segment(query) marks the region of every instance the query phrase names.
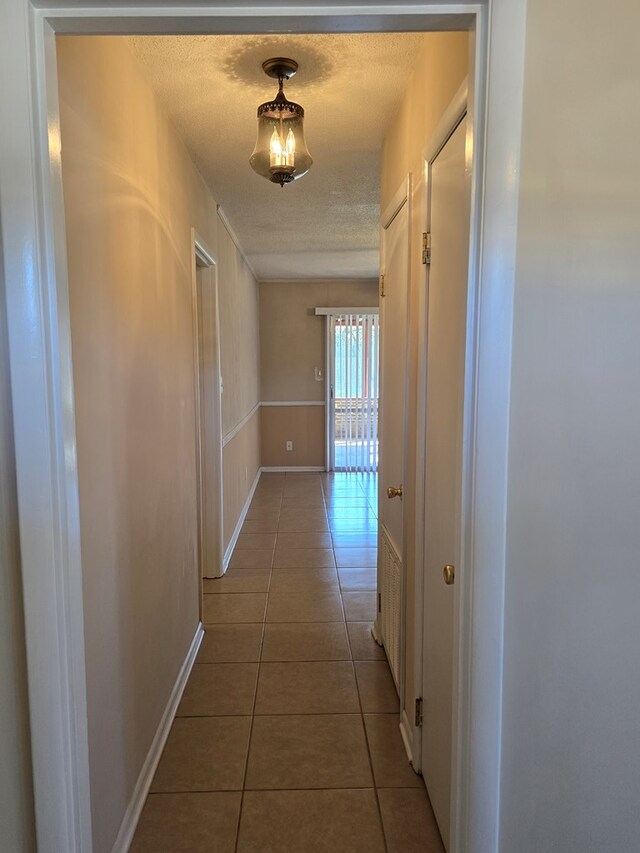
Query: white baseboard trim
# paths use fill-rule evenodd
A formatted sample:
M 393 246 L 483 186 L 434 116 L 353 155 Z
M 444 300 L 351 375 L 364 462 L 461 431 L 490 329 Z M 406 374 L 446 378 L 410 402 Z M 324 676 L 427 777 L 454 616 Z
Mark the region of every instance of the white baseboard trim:
M 399 727 L 405 749 L 409 762 L 413 765 L 414 760 L 413 749 L 413 730 L 405 709 L 403 709 L 401 715 Z
M 204 635 L 203 623 L 198 623 L 197 629 L 174 686 L 141 771 L 112 849 L 112 853 L 127 853 L 132 842 L 135 831 L 158 764 L 168 737 L 170 729 Z
M 260 470 L 265 473 L 283 473 L 290 472 L 294 473 L 309 472 L 325 472 L 325 466 L 264 466 Z
M 226 572 L 234 549 L 241 531 L 261 474 L 264 469 L 258 468 L 256 475 L 248 495 L 246 499 L 235 527 L 233 533 L 225 551 L 223 559 L 223 574 Z

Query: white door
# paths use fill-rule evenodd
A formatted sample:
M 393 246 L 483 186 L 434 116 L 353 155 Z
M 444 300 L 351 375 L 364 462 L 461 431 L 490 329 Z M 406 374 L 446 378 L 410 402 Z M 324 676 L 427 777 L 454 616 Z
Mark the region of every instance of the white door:
M 425 478 L 425 539 L 422 770 L 445 847 L 449 849 L 451 800 L 454 645 L 454 586 L 445 583 L 444 566 L 457 566 L 460 551 L 459 538 L 461 489 L 462 438 L 469 230 L 469 183 L 465 158 L 466 122 L 463 118 L 429 167 L 429 228 L 431 236 L 431 258 L 428 275 L 428 309 Z
M 379 481 L 379 544 L 378 568 L 379 611 L 376 626 L 377 634 L 384 644 L 396 685 L 400 691 L 400 647 L 404 533 L 403 503 L 401 494 L 388 498 L 387 488 L 401 490 L 404 480 L 407 365 L 407 318 L 409 270 L 410 211 L 408 183 L 391 207 L 391 212 L 383 220 L 381 247 L 381 285 L 380 314 L 381 336 L 380 363 L 380 424 Z
M 223 573 L 222 460 L 221 388 L 220 371 L 220 345 L 216 269 L 213 265 L 206 265 L 196 256 L 197 365 L 198 400 L 199 514 L 200 563 L 202 577 L 219 577 Z

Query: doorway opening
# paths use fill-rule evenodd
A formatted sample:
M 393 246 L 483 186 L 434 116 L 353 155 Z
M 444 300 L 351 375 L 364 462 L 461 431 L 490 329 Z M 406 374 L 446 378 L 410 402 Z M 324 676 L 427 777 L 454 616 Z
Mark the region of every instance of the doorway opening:
M 380 328 L 378 310 L 372 308 L 359 312 L 332 313 L 328 318 L 328 389 L 327 428 L 330 471 L 372 473 L 377 472 L 379 451 L 378 425 Z
M 9 292 L 12 370 L 16 381 L 29 362 L 37 365 L 24 382 L 13 382 L 19 459 L 40 459 L 38 479 L 28 465 L 19 466 L 19 483 L 25 503 L 45 492 L 36 530 L 27 515 L 23 520 L 25 540 L 33 534 L 45 547 L 26 551 L 23 563 L 30 672 L 48 671 L 47 680 L 34 680 L 31 699 L 37 810 L 41 837 L 65 838 L 65 849 L 76 850 L 90 829 L 86 758 L 86 726 L 83 699 L 85 678 L 82 646 L 81 565 L 77 519 L 77 471 L 60 463 L 66 447 L 75 447 L 74 417 L 61 417 L 73 403 L 70 363 L 69 327 L 58 148 L 47 144 L 47 128 L 58 128 L 51 32 L 94 33 L 99 26 L 118 33 L 148 31 L 150 22 L 160 30 L 187 26 L 195 32 L 273 29 L 274 21 L 205 10 L 181 21 L 180 12 L 151 7 L 140 17 L 106 5 L 100 11 L 32 8 L 31 43 L 26 42 L 21 10 L 10 21 L 6 64 L 15 63 L 17 86 L 24 102 L 15 104 L 18 117 L 11 132 L 9 153 L 24 152 L 18 160 L 19 194 L 11 183 L 4 196 L 20 210 L 42 211 L 41 217 L 15 216 L 10 229 L 6 261 L 9 271 L 26 269 L 24 292 L 10 280 Z M 454 3 L 450 7 L 461 26 L 474 25 L 478 35 L 474 87 L 478 169 L 475 175 L 470 277 L 492 309 L 480 312 L 473 352 L 476 382 L 466 395 L 473 404 L 476 385 L 482 389 L 481 402 L 498 399 L 501 406 L 465 406 L 474 415 L 468 431 L 474 468 L 473 503 L 469 502 L 468 530 L 481 526 L 488 533 L 480 543 L 470 535 L 465 543 L 468 591 L 460 596 L 465 608 L 460 654 L 464 688 L 458 698 L 461 731 L 473 716 L 473 738 L 463 738 L 458 766 L 468 770 L 472 751 L 475 759 L 457 802 L 458 849 L 466 849 L 465 842 L 483 816 L 499 813 L 490 803 L 497 802 L 499 714 L 494 712 L 498 694 L 501 646 L 485 642 L 495 621 L 495 605 L 484 606 L 490 595 L 472 599 L 473 563 L 495 567 L 483 586 L 500 591 L 504 574 L 503 545 L 504 489 L 498 488 L 507 433 L 510 327 L 518 185 L 511 177 L 519 159 L 522 56 L 525 5 L 494 1 L 489 16 L 483 4 L 463 14 Z M 310 19 L 308 10 L 298 6 L 279 14 L 282 31 L 308 31 L 309 26 L 332 33 L 338 17 L 343 28 L 362 28 L 364 19 L 349 7 Z M 426 28 L 447 23 L 427 13 L 403 14 L 388 5 L 366 19 L 365 26 Z M 52 647 L 61 648 L 59 667 L 42 667 Z M 48 626 L 42 623 L 43 604 L 58 602 Z M 27 243 L 36 247 L 33 258 L 19 257 L 19 248 Z M 44 342 L 34 358 L 26 349 L 35 339 Z M 497 827 L 489 816 L 486 837 L 497 837 Z M 496 679 L 471 678 L 477 671 L 497 673 Z M 488 433 L 492 439 L 474 446 L 475 435 Z M 63 744 L 53 759 L 47 745 Z M 42 516 L 53 519 L 50 534 Z M 485 106 L 490 132 L 484 133 Z M 34 56 L 31 70 L 23 57 Z M 41 489 L 43 476 L 52 488 Z M 492 500 L 480 500 L 490 490 Z M 21 286 L 23 274 L 13 276 Z M 42 553 L 48 556 L 44 572 Z
M 200 238 L 194 234 L 193 307 L 194 318 L 196 423 L 197 427 L 196 448 L 198 503 L 198 522 L 199 578 L 215 578 L 223 574 L 223 480 L 220 339 L 217 270 L 216 260 Z

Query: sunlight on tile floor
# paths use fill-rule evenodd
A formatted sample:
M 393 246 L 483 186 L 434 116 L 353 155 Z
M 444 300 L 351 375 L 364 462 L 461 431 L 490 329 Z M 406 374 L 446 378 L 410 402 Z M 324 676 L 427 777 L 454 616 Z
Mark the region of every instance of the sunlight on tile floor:
M 376 607 L 377 475 L 339 474 L 262 474 L 226 576 L 204 582 L 203 620 L 206 633 L 157 770 L 131 850 L 139 853 L 444 853 L 421 778 L 408 765 L 398 727 L 399 701 L 383 650 L 372 640 L 370 631 Z

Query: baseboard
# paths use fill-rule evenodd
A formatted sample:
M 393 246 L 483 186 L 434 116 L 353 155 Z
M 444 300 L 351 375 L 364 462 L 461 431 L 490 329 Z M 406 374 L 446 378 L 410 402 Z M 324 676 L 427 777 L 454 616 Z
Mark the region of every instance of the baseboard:
M 413 765 L 414 758 L 413 751 L 413 731 L 405 709 L 403 709 L 401 715 L 399 727 L 405 749 L 409 762 Z
M 112 849 L 112 853 L 126 853 L 129 849 L 158 764 L 168 737 L 170 729 L 201 643 L 204 633 L 203 624 L 199 622 L 191 645 L 178 675 L 159 725 L 141 771 Z
M 294 473 L 309 472 L 325 472 L 325 466 L 262 466 L 261 471 L 265 473 L 283 473 L 290 472 Z
M 223 575 L 228 567 L 231 557 L 239 536 L 252 500 L 261 474 L 264 469 L 259 468 L 248 495 L 246 499 L 235 527 L 233 533 L 225 551 L 223 559 Z

